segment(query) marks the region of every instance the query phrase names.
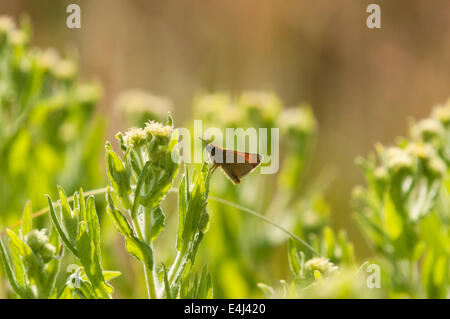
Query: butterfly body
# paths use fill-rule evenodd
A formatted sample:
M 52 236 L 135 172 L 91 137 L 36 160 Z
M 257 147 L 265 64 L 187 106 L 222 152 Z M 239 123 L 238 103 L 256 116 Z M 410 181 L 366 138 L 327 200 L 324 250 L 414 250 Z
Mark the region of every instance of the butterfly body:
M 213 164 L 212 172 L 214 172 L 219 166 L 234 184 L 239 184 L 242 178 L 249 174 L 252 171 L 261 163 L 263 158 L 262 155 L 253 153 L 242 152 L 226 149 L 212 143 L 207 143 L 206 149 Z

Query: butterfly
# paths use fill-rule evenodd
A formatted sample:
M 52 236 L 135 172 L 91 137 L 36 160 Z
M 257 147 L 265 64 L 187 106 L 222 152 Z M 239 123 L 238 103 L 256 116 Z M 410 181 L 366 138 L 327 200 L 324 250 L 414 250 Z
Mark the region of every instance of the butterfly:
M 200 138 L 206 145 L 206 149 L 213 164 L 211 171 L 211 175 L 219 166 L 234 184 L 240 184 L 242 178 L 249 174 L 252 171 L 262 162 L 263 156 L 259 154 L 243 152 L 239 152 L 235 150 L 231 150 L 224 148 L 212 143 L 209 143 Z

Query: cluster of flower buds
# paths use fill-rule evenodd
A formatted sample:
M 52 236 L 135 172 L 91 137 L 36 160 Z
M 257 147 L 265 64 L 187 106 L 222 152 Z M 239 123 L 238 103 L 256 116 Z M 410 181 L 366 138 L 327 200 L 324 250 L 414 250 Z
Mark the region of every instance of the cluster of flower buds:
M 56 250 L 55 246 L 49 243 L 49 238 L 47 234 L 47 229 L 44 229 L 39 230 L 35 229 L 30 231 L 25 237 L 25 241 L 30 247 L 35 255 L 41 258 L 44 263 L 48 263 L 55 256 Z

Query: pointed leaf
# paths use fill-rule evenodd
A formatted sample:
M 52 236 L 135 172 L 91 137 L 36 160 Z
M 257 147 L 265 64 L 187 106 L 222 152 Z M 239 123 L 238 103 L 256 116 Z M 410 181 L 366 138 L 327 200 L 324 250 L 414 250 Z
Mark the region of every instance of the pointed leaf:
M 21 228 L 21 233 L 23 237 L 27 234 L 32 230 L 32 216 L 31 201 L 27 201 L 23 212 Z
M 47 195 L 49 210 L 52 222 L 58 233 L 64 245 L 71 250 L 73 254 L 77 256 L 77 251 L 75 247 L 70 241 L 67 236 L 60 224 L 55 212 L 51 198 Z
M 107 199 L 108 203 L 107 209 L 107 213 L 110 217 L 118 231 L 124 236 L 126 237 L 130 237 L 134 235 L 132 228 L 128 222 L 128 221 L 121 211 L 115 208 L 114 205 L 110 192 L 110 189 L 108 189 Z
M 2 267 L 12 287 L 17 294 L 23 298 L 27 298 L 27 295 L 25 293 L 24 288 L 19 285 L 14 274 L 13 268 L 11 262 L 9 261 L 8 254 L 6 250 L 2 240 L 0 238 L 0 259 L 2 263 Z
M 167 270 L 165 265 L 163 264 L 162 263 L 163 271 L 164 287 L 167 299 L 173 299 L 173 298 L 170 287 L 169 281 L 167 275 Z
M 296 244 L 292 238 L 289 238 L 288 247 L 288 254 L 289 262 L 291 270 L 295 276 L 299 275 L 300 273 L 301 268 L 300 263 L 300 257 L 297 249 L 297 245 Z
M 153 253 L 151 247 L 139 239 L 135 237 L 130 237 L 132 238 L 126 238 L 126 248 L 128 252 L 134 256 L 134 257 L 143 262 L 147 265 L 149 269 L 153 269 Z
M 61 214 L 61 221 L 63 226 L 70 241 L 74 243 L 77 237 L 78 225 L 77 221 L 73 219 L 72 211 L 63 188 L 58 185 L 58 190 L 60 198 L 59 202 L 60 206 Z
M 151 240 L 153 241 L 161 232 L 164 229 L 165 225 L 165 216 L 160 206 L 157 207 L 157 208 L 152 211 L 152 217 L 151 222 L 152 220 L 151 231 Z

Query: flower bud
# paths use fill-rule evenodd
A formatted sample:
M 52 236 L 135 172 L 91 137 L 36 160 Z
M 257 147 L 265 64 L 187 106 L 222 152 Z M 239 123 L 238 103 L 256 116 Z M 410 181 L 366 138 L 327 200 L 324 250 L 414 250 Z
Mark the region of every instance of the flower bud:
M 15 46 L 22 46 L 26 45 L 28 41 L 28 37 L 26 33 L 25 32 L 21 30 L 15 29 L 10 32 L 10 39 L 11 43 Z
M 64 80 L 68 80 L 72 79 L 76 76 L 77 68 L 76 64 L 72 61 L 68 59 L 63 59 L 58 61 L 53 65 L 51 70 L 53 74 L 56 78 Z
M 445 173 L 447 168 L 444 162 L 438 155 L 432 145 L 423 143 L 411 143 L 407 149 L 409 153 L 413 156 L 417 157 L 424 168 L 426 173 L 431 175 L 428 177 L 434 177 L 441 176 Z
M 127 131 L 123 136 L 123 142 L 125 147 L 128 148 L 129 147 L 138 148 L 142 146 L 150 144 L 150 142 L 155 143 L 161 145 L 167 143 L 171 136 L 173 129 L 171 126 L 165 126 L 158 122 L 151 121 L 146 123 L 144 128 L 132 128 Z
M 377 166 L 374 172 L 374 176 L 376 180 L 376 181 L 385 183 L 388 180 L 389 176 L 388 172 L 385 167 L 381 166 Z
M 444 162 L 439 157 L 435 156 L 428 161 L 427 169 L 430 174 L 434 176 L 440 177 L 444 175 L 446 173 L 447 169 L 447 168 Z
M 13 19 L 11 17 L 7 16 L 0 16 L 0 35 L 7 34 L 13 30 L 15 29 L 15 23 Z
M 58 52 L 53 48 L 49 48 L 44 51 L 39 53 L 37 61 L 38 66 L 44 70 L 46 70 L 44 71 L 50 70 L 56 65 L 60 58 Z
M 409 155 L 407 151 L 398 147 L 391 147 L 386 149 L 384 154 L 387 168 L 393 173 L 396 173 L 402 171 L 408 171 L 412 172 L 414 168 L 414 163 L 413 158 Z
M 77 86 L 76 91 L 76 95 L 79 102 L 84 105 L 92 105 L 98 102 L 101 96 L 101 87 L 96 83 L 89 83 L 85 84 L 81 84 Z
M 25 240 L 26 242 L 35 253 L 38 253 L 43 246 L 48 242 L 48 237 L 46 234 L 46 229 L 39 230 L 35 229 L 33 229 L 25 236 Z
M 40 254 L 41 257 L 44 262 L 45 263 L 49 262 L 54 256 L 56 252 L 56 247 L 49 243 L 46 243 L 41 247 Z
M 441 122 L 446 128 L 450 125 L 450 98 L 445 105 L 439 105 L 434 108 L 432 112 L 432 117 L 437 120 Z
M 438 120 L 431 118 L 427 118 L 415 124 L 412 128 L 412 136 L 418 138 L 419 138 L 425 142 L 432 142 L 436 140 L 440 141 L 444 138 L 445 134 L 445 130 L 442 124 Z
M 315 120 L 310 107 L 308 106 L 299 107 L 291 108 L 284 110 L 281 114 L 277 122 L 278 127 L 281 129 L 282 133 L 289 135 L 297 136 L 306 134 L 306 135 L 315 133 L 317 128 L 317 124 Z

